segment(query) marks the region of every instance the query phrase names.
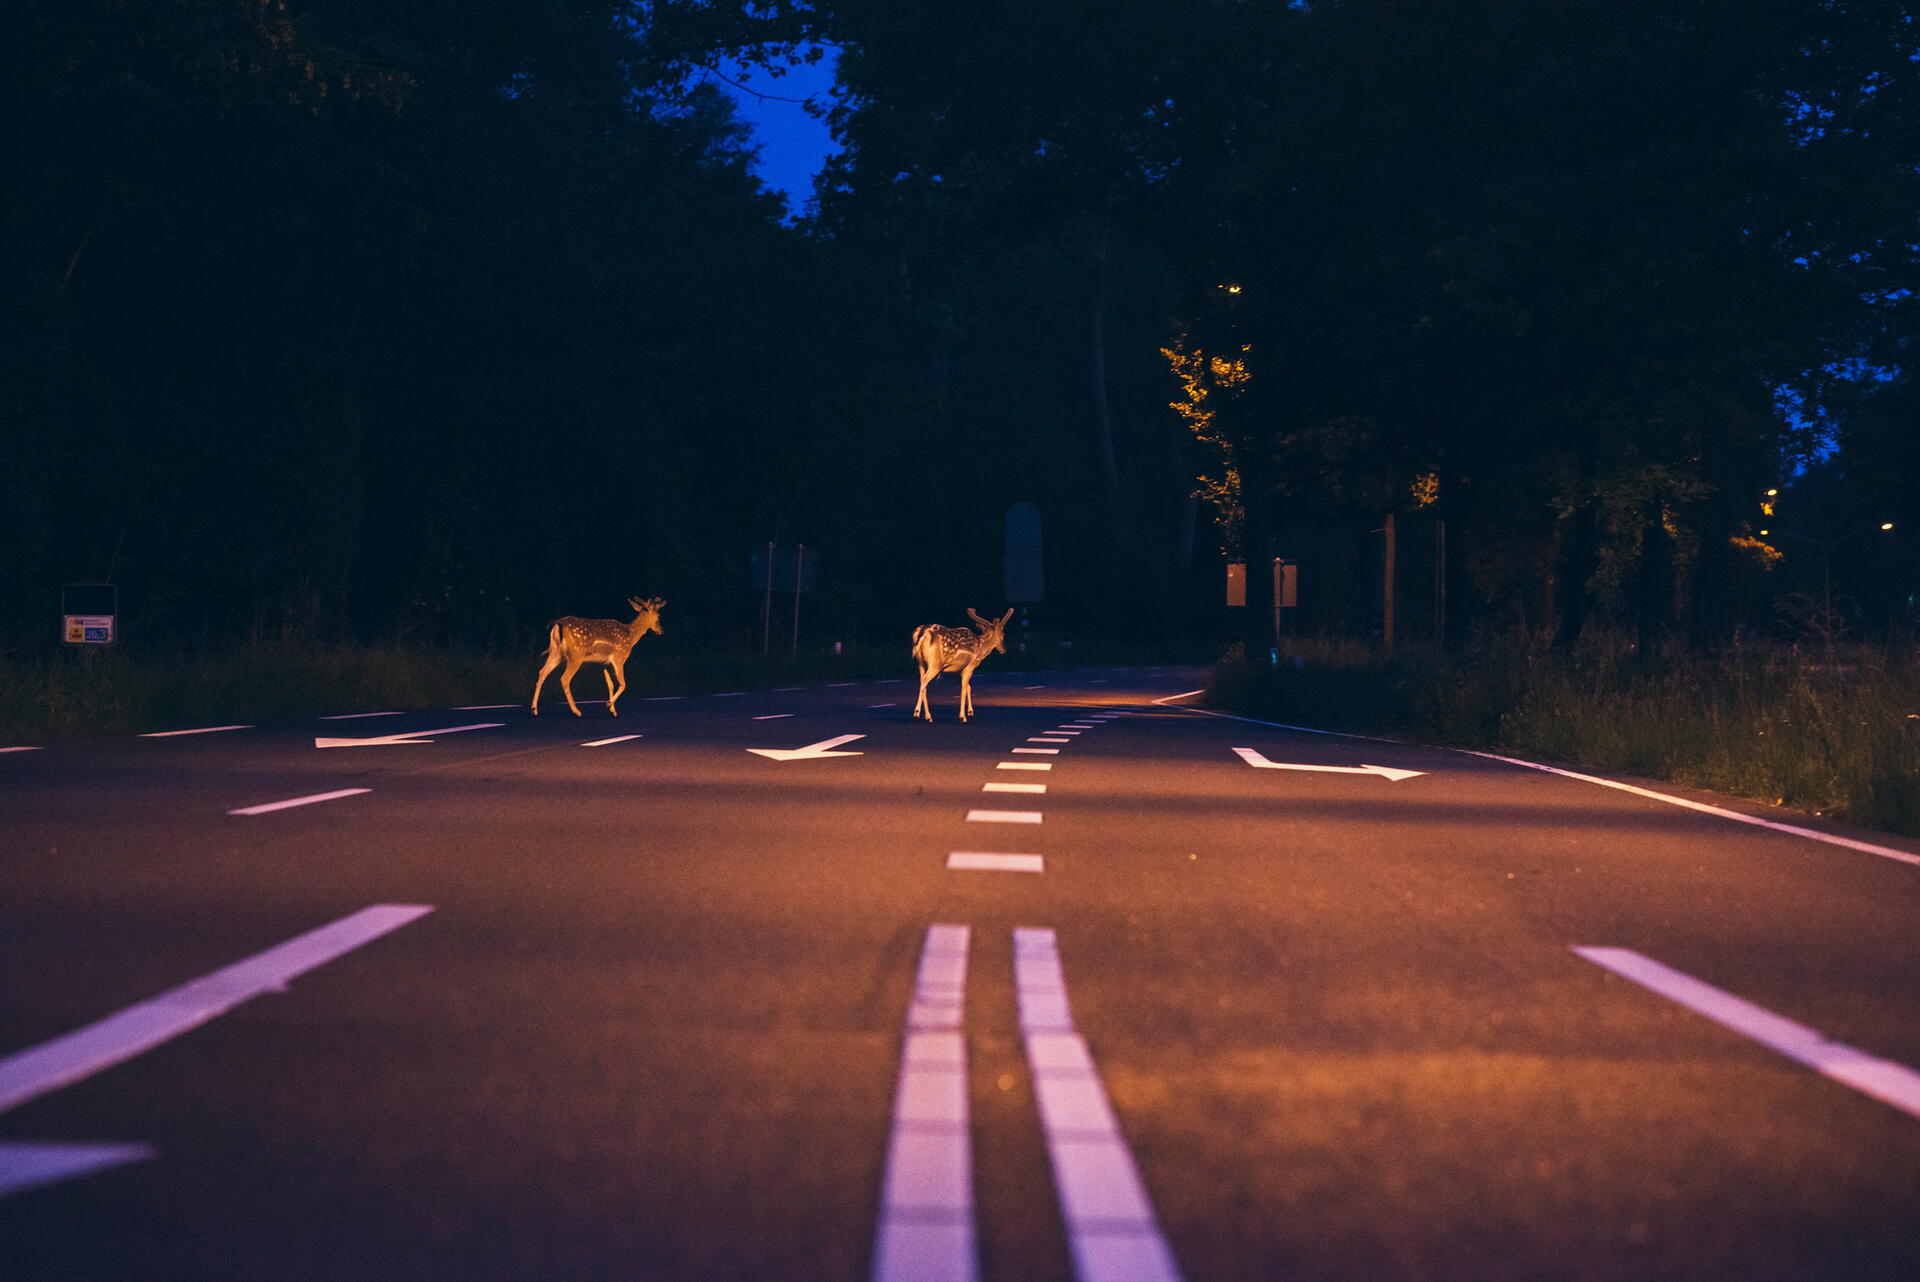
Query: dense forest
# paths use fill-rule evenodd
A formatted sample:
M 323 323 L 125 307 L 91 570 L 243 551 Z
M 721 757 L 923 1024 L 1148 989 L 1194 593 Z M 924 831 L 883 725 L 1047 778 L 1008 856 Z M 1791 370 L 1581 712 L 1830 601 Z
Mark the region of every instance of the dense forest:
M 1563 647 L 1599 623 L 1651 642 L 1711 646 L 1729 635 L 1911 629 L 1920 518 L 1920 374 L 1913 288 L 1920 263 L 1920 28 L 1912 5 L 1871 0 L 1446 0 L 994 0 L 940 7 L 867 0 L 482 0 L 460 5 L 331 0 L 27 0 L 0 51 L 7 176 L 0 203 L 0 653 L 54 650 L 62 583 L 117 583 L 125 645 L 360 639 L 529 651 L 556 614 L 614 614 L 629 595 L 666 597 L 676 643 L 747 649 L 761 633 L 752 549 L 803 542 L 821 570 L 804 641 L 899 641 L 914 624 L 1002 606 L 1002 516 L 1031 501 L 1045 521 L 1047 590 L 1036 624 L 1056 634 L 1212 646 L 1236 631 L 1264 647 L 1270 582 L 1249 575 L 1247 610 L 1222 607 L 1226 560 L 1299 562 L 1297 629 L 1378 636 L 1390 535 L 1402 637 L 1516 632 Z M 791 210 L 752 175 L 753 139 L 704 68 L 747 62 L 767 76 L 828 51 L 838 64 L 829 114 L 839 148 L 806 208 Z

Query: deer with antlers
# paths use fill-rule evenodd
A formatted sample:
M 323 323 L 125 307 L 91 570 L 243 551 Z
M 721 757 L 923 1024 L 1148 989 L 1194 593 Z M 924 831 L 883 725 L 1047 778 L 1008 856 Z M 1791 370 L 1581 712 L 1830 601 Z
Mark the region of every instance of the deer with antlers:
M 959 717 L 964 723 L 972 714 L 971 676 L 983 659 L 991 652 L 1005 653 L 1004 629 L 1013 612 L 1011 608 L 997 620 L 986 619 L 969 607 L 966 612 L 980 629 L 952 628 L 931 624 L 918 627 L 913 634 L 913 652 L 919 666 L 920 688 L 914 716 L 932 721 L 927 695 L 928 685 L 943 672 L 959 672 L 961 687 Z
M 571 693 L 571 680 L 581 665 L 590 662 L 605 664 L 609 713 L 617 717 L 617 700 L 627 687 L 624 666 L 635 645 L 649 632 L 663 634 L 659 618 L 666 601 L 656 597 L 644 601 L 628 598 L 628 605 L 638 612 L 631 624 L 611 619 L 585 619 L 567 615 L 551 623 L 547 653 L 534 690 L 531 715 L 538 716 L 540 691 L 548 675 L 564 662 L 561 684 L 568 704 L 576 717 L 582 715 Z

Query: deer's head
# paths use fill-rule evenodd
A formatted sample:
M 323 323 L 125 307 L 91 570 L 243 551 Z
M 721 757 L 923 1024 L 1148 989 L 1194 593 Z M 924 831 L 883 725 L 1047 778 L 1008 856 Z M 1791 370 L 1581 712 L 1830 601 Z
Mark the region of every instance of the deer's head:
M 663 599 L 655 597 L 644 601 L 632 598 L 628 600 L 628 605 L 637 612 L 637 616 L 630 629 L 636 640 L 649 632 L 663 635 L 663 630 L 660 624 L 660 613 L 666 603 Z
M 968 606 L 967 613 L 979 628 L 981 639 L 994 650 L 1002 654 L 1006 653 L 1004 630 L 1014 611 L 1011 607 L 1006 613 L 997 620 L 988 620 Z

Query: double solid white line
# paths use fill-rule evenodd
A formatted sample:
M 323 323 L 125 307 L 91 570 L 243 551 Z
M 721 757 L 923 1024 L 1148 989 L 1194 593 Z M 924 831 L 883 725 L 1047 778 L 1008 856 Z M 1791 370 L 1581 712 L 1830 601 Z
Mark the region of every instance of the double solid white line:
M 963 1022 L 970 927 L 942 924 L 928 928 L 909 1011 L 883 1183 L 872 1282 L 976 1282 L 978 1271 Z M 1019 928 L 1014 933 L 1016 992 L 1025 1047 L 1078 1282 L 1180 1282 L 1181 1275 L 1162 1234 L 1085 1041 L 1073 1026 L 1055 934 L 1051 929 Z

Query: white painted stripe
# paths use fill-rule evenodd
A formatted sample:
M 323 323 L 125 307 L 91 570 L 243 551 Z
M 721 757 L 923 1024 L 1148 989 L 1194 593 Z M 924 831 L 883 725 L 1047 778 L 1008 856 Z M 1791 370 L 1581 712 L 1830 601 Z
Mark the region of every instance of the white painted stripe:
M 966 1051 L 962 1025 L 970 927 L 938 924 L 928 928 L 909 1010 L 884 1171 L 871 1279 L 875 1282 L 973 1282 L 977 1277 Z
M 451 710 L 491 710 L 524 706 L 515 702 L 511 704 L 473 705 L 460 706 Z
M 869 705 L 868 705 L 870 709 L 886 708 L 896 706 L 898 704 L 891 702 Z
M 0 1198 L 157 1156 L 155 1150 L 145 1145 L 0 1141 Z
M 1040 873 L 1044 871 L 1043 857 L 1036 854 L 1025 854 L 963 851 L 950 853 L 946 865 L 950 870 L 1012 871 Z
M 1152 700 L 1151 702 L 1158 706 L 1167 706 L 1171 701 L 1205 693 L 1205 688 L 1200 688 Z
M 755 716 L 751 719 L 758 720 L 765 720 L 790 718 L 796 714 L 785 713 L 787 714 L 768 714 Z
M 1053 767 L 1053 763 L 1047 762 L 1039 763 L 1009 761 L 997 763 L 995 768 L 1001 770 L 1046 771 L 1050 771 Z
M 1750 815 L 1716 806 L 1649 790 L 1617 781 L 1496 754 L 1457 749 L 1464 753 L 1590 783 L 1722 818 L 1894 860 L 1920 867 L 1920 856 L 1910 852 Z
M 319 717 L 320 720 L 333 721 L 387 717 L 405 715 L 402 711 L 386 711 L 384 712 L 371 712 L 356 714 L 339 714 Z
M 1017 754 L 1056 755 L 1060 752 L 1058 748 L 1015 747 L 1010 751 Z
M 905 679 L 901 678 L 892 678 L 888 679 L 880 679 L 875 683 L 882 684 L 889 684 L 904 683 Z
M 1047 732 L 1050 736 L 1069 737 L 1077 736 L 1083 733 L 1085 728 L 1075 727 L 1061 728 Z
M 278 811 L 370 792 L 370 788 L 356 787 L 309 795 L 290 799 L 229 810 L 227 814 L 239 816 L 250 816 Z
M 1095 727 L 1099 723 L 1087 721 L 1080 721 L 1072 723 L 1066 723 L 1060 728 L 1062 731 L 1069 730 L 1084 731 Z
M 1037 690 L 1047 688 L 1045 685 L 1029 685 L 1022 688 L 1026 690 Z
M 1037 743 L 1061 745 L 1070 743 L 1070 739 L 1062 736 L 1034 736 L 1027 739 L 1027 743 Z
M 643 701 L 655 702 L 660 701 L 677 701 L 683 699 L 685 696 L 654 696 L 645 698 Z
M 41 750 L 39 746 L 23 746 L 16 746 L 0 747 L 0 753 L 6 753 L 25 752 Z
M 434 910 L 431 905 L 373 905 L 55 1039 L 0 1060 L 0 1113 L 122 1062 L 189 1031 L 261 993 L 281 991 L 293 979 Z
M 1038 824 L 1042 822 L 1042 812 L 983 809 L 970 809 L 966 816 L 967 821 L 1030 824 Z
M 174 737 L 222 732 L 250 728 L 254 728 L 246 725 L 225 725 L 219 726 L 161 732 L 147 732 L 138 737 Z
M 1013 931 L 1016 993 L 1024 1044 L 1077 1276 L 1080 1282 L 1180 1282 L 1181 1275 L 1168 1247 L 1086 1042 L 1074 1029 L 1055 933 L 1051 929 L 1019 928 Z
M 806 687 L 802 686 L 795 686 L 793 687 L 786 687 L 774 688 L 773 692 L 778 692 L 782 693 L 803 691 Z
M 1920 1074 L 1906 1066 L 1826 1038 L 1823 1034 L 1629 949 L 1605 947 L 1573 947 L 1574 953 L 1845 1085 L 1912 1116 L 1920 1117 Z
M 712 696 L 717 698 L 736 697 L 744 697 L 748 692 L 740 691 L 742 692 L 729 692 L 717 693 Z
M 640 733 L 623 735 L 582 743 L 582 747 L 601 747 L 639 739 L 643 737 Z
M 854 686 L 861 683 L 855 682 L 836 682 L 827 684 L 827 688 L 844 688 Z
M 1041 794 L 1047 792 L 1047 785 L 1038 783 L 1000 782 L 994 782 L 990 781 L 982 785 L 982 791 Z

